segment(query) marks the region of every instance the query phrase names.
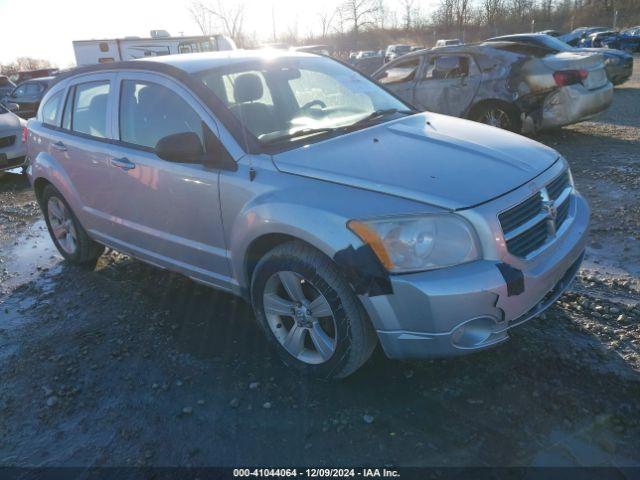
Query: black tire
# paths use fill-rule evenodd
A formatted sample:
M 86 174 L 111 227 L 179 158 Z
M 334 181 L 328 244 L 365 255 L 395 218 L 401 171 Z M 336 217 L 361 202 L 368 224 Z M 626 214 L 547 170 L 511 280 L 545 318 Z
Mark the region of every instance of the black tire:
M 309 376 L 325 379 L 343 378 L 353 373 L 369 359 L 377 343 L 377 337 L 363 307 L 339 269 L 330 259 L 321 252 L 301 242 L 293 241 L 282 244 L 270 251 L 259 261 L 252 275 L 251 290 L 252 305 L 258 322 L 263 329 L 271 345 L 276 349 L 284 363 Z M 312 288 L 325 297 L 332 311 L 335 327 L 334 334 L 335 341 L 333 354 L 324 363 L 310 364 L 302 361 L 292 355 L 277 338 L 268 321 L 264 306 L 264 295 L 267 282 L 279 272 L 294 272 L 310 284 L 306 288 Z
M 505 102 L 492 101 L 483 103 L 474 107 L 469 115 L 469 119 L 481 123 L 483 123 L 517 133 L 520 133 L 522 129 L 522 122 L 518 110 L 512 106 Z M 487 117 L 493 113 L 497 119 L 498 124 L 487 122 Z
M 47 227 L 54 244 L 66 261 L 73 264 L 93 267 L 104 251 L 104 246 L 96 242 L 90 238 L 71 209 L 69 205 L 60 192 L 51 185 L 47 185 L 43 190 L 41 198 L 41 208 L 44 215 Z M 55 198 L 63 203 L 67 210 L 76 232 L 76 243 L 77 247 L 73 253 L 69 253 L 64 249 L 54 233 L 48 209 L 51 198 Z

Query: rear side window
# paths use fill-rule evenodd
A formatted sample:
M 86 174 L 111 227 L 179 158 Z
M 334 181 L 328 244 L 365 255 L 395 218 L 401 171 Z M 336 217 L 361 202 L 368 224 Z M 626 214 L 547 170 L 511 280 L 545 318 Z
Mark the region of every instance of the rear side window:
M 64 92 L 60 91 L 52 96 L 43 106 L 42 111 L 42 122 L 45 124 L 57 126 L 59 123 L 57 120 L 61 105 L 63 93 Z
M 450 79 L 467 77 L 469 74 L 469 60 L 466 56 L 452 55 L 443 55 L 441 56 L 431 57 L 425 70 L 424 79 Z
M 75 97 L 72 111 L 71 128 L 73 131 L 99 138 L 105 138 L 107 121 L 106 117 L 109 89 L 109 82 L 104 81 L 79 84 L 75 86 Z
M 406 82 L 414 80 L 415 76 L 420 64 L 420 58 L 416 57 L 411 59 L 396 63 L 385 70 L 375 77 L 377 81 L 382 84 L 392 84 Z
M 202 121 L 199 115 L 177 94 L 168 88 L 155 83 L 129 80 L 124 80 L 121 87 L 119 120 L 120 134 L 120 140 L 130 144 L 148 148 L 154 148 L 160 139 L 171 134 L 193 132 L 203 140 Z

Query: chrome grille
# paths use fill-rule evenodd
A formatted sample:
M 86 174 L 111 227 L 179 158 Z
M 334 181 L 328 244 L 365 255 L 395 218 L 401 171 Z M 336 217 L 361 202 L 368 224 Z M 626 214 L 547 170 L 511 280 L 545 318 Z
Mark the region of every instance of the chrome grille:
M 502 228 L 508 251 L 512 254 L 519 257 L 526 257 L 554 239 L 557 231 L 567 219 L 569 214 L 571 197 L 571 188 L 568 170 L 566 170 L 550 182 L 541 190 L 517 205 L 499 214 L 498 218 Z
M 524 224 L 537 215 L 542 210 L 543 201 L 540 192 L 537 193 L 518 205 L 500 214 L 499 218 L 503 231 L 511 231 Z
M 15 136 L 6 136 L 4 137 L 0 137 L 0 148 L 8 147 L 13 145 L 15 142 Z
M 528 230 L 523 234 L 517 236 L 507 241 L 507 247 L 511 254 L 521 257 L 525 257 L 530 253 L 541 247 L 546 242 L 548 235 L 548 229 L 545 221 L 541 221 Z
M 550 199 L 556 200 L 569 185 L 569 176 L 568 171 L 564 171 L 564 172 L 546 186 L 547 191 Z

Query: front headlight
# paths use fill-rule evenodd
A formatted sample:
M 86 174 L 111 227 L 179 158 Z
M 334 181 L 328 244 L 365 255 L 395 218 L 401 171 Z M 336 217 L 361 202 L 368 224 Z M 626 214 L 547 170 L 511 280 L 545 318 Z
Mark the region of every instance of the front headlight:
M 348 228 L 361 238 L 363 242 L 369 244 L 387 270 L 393 273 L 402 273 L 429 270 L 466 263 L 480 258 L 480 251 L 474 230 L 468 222 L 461 217 L 454 214 L 435 214 L 422 216 L 409 216 L 363 221 L 352 220 L 348 222 Z

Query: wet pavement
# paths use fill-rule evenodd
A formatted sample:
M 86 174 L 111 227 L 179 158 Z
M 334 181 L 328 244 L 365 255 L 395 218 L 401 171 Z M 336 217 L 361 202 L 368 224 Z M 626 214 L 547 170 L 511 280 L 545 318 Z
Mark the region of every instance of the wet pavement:
M 539 140 L 559 150 L 570 161 L 577 185 L 593 207 L 593 229 L 585 263 L 574 286 L 544 315 L 514 330 L 510 341 L 489 352 L 455 359 L 407 363 L 387 360 L 379 350 L 357 374 L 341 382 L 322 383 L 305 379 L 286 369 L 266 346 L 248 305 L 235 298 L 113 252 L 103 255 L 94 271 L 65 265 L 53 247 L 26 179 L 16 174 L 0 178 L 0 466 L 46 466 L 333 465 L 464 466 L 563 465 L 627 466 L 640 464 L 640 261 L 640 74 L 640 58 L 636 58 L 635 79 L 616 89 L 614 106 L 599 119 L 538 136 Z

